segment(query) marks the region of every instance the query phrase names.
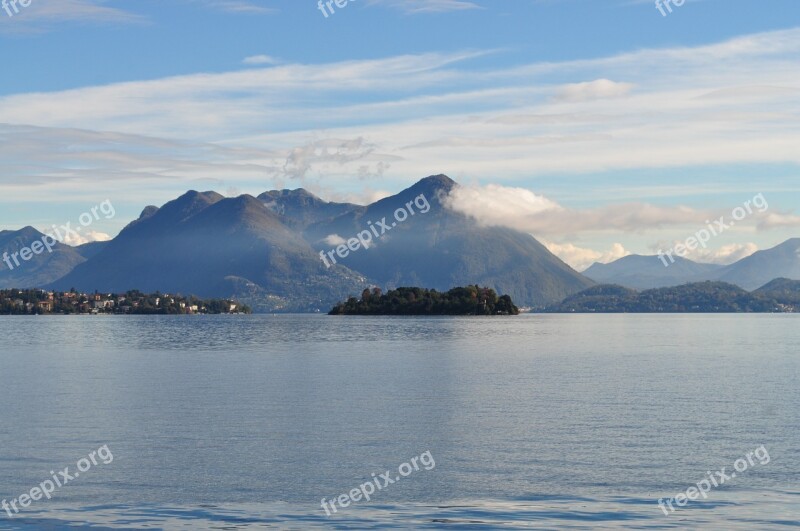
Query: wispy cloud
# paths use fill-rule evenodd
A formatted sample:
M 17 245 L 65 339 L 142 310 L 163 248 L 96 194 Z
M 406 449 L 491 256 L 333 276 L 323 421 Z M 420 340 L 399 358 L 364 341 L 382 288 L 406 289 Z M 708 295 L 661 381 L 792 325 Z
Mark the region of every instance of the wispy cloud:
M 607 98 L 615 98 L 624 96 L 630 93 L 633 87 L 631 83 L 624 83 L 616 82 L 606 79 L 601 79 L 593 81 L 566 85 L 558 90 L 554 97 L 555 101 L 572 102 L 577 102 L 588 101 Z
M 483 8 L 478 3 L 466 0 L 367 0 L 368 5 L 382 5 L 402 10 L 408 13 L 436 13 L 477 9 Z
M 52 194 L 94 181 L 114 183 L 170 182 L 175 186 L 202 179 L 228 187 L 264 189 L 279 179 L 352 192 L 376 176 L 381 176 L 380 189 L 394 189 L 422 176 L 442 171 L 460 180 L 527 182 L 558 175 L 563 182 L 593 173 L 709 167 L 715 165 L 800 165 L 800 77 L 797 60 L 800 49 L 800 28 L 746 36 L 710 45 L 646 50 L 588 60 L 528 64 L 512 68 L 465 68 L 464 63 L 489 53 L 484 51 L 422 54 L 324 64 L 269 64 L 270 56 L 254 56 L 245 61 L 254 68 L 214 74 L 199 74 L 46 93 L 17 94 L 0 98 L 0 118 L 9 141 L 2 144 L 6 179 L 0 187 L 28 194 L 33 186 Z M 623 190 L 609 191 L 610 205 L 582 209 L 568 208 L 562 199 L 510 189 L 516 201 L 529 200 L 520 216 L 506 216 L 506 222 L 553 239 L 603 228 L 616 233 L 703 222 L 712 213 L 636 199 L 648 193 L 648 183 L 636 183 L 637 197 L 622 199 Z M 794 213 L 763 220 L 762 229 L 796 226 Z M 653 184 L 654 194 L 663 197 L 663 182 Z M 677 185 L 668 193 L 682 194 Z
M 44 31 L 53 27 L 55 23 L 75 22 L 88 23 L 141 23 L 147 19 L 135 13 L 118 8 L 111 7 L 98 0 L 36 0 L 14 17 L 0 17 L 0 32 L 7 33 L 23 33 L 37 31 Z
M 791 214 L 771 213 L 765 215 L 758 225 L 758 229 L 765 230 L 781 227 L 800 227 L 800 216 Z
M 0 17 L 0 33 L 20 33 L 41 32 L 56 29 L 56 23 L 62 25 L 66 23 L 141 23 L 149 21 L 146 16 L 131 10 L 108 6 L 108 0 L 36 0 L 13 17 Z M 273 14 L 278 12 L 278 8 L 268 7 L 244 0 L 179 0 L 192 4 L 229 13 L 250 15 L 257 14 Z
M 243 64 L 252 65 L 272 65 L 277 64 L 281 61 L 271 56 L 267 55 L 256 55 L 247 57 L 243 60 Z
M 800 29 L 748 36 L 709 46 L 642 51 L 594 60 L 534 64 L 511 69 L 472 71 L 459 69 L 457 63 L 479 55 L 475 53 L 431 54 L 317 65 L 290 65 L 218 74 L 202 74 L 87 88 L 48 94 L 24 94 L 0 98 L 0 118 L 6 122 L 56 127 L 73 127 L 200 140 L 295 144 L 323 130 L 336 137 L 363 137 L 407 161 L 392 168 L 406 175 L 421 175 L 433 166 L 480 177 L 499 173 L 509 178 L 546 174 L 697 165 L 778 162 L 800 163 L 800 153 L 796 148 L 800 139 L 800 84 L 795 61 L 800 48 Z M 758 85 L 753 85 L 753 71 L 759 71 Z
M 598 251 L 588 248 L 580 247 L 570 243 L 560 243 L 542 240 L 542 243 L 554 254 L 578 271 L 583 271 L 595 263 L 608 263 L 632 254 L 620 243 L 614 243 L 610 249 Z
M 208 7 L 231 13 L 242 14 L 273 14 L 279 11 L 277 8 L 260 5 L 254 2 L 243 0 L 189 0 Z

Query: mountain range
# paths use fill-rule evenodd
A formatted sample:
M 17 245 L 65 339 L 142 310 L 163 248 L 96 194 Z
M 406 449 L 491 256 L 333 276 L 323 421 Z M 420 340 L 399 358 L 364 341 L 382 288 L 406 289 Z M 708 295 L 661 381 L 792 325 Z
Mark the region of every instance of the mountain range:
M 663 260 L 657 256 L 630 255 L 607 264 L 596 263 L 584 271 L 584 275 L 601 284 L 614 284 L 634 289 L 652 289 L 706 281 L 720 281 L 738 286 L 750 292 L 777 278 L 800 280 L 800 238 L 793 238 L 773 248 L 757 252 L 730 265 L 707 264 L 694 262 L 684 258 L 676 257 L 674 263 L 668 261 L 666 267 Z
M 374 285 L 386 289 L 415 286 L 446 291 L 454 287 L 479 284 L 511 297 L 517 305 L 543 308 L 598 284 L 614 284 L 638 290 L 718 280 L 752 291 L 777 278 L 800 279 L 800 237 L 770 249 L 758 252 L 731 265 L 700 264 L 680 257 L 666 268 L 659 257 L 630 255 L 608 264 L 594 264 L 581 275 L 563 262 L 530 234 L 509 228 L 481 225 L 474 219 L 445 207 L 445 199 L 458 184 L 443 174 L 424 178 L 406 190 L 366 206 L 326 201 L 303 189 L 268 191 L 256 196 L 225 197 L 217 193 L 190 191 L 160 207 L 148 206 L 112 240 L 73 247 L 60 243 L 13 268 L 0 261 L 0 288 L 37 288 L 122 293 L 130 289 L 213 298 L 237 298 L 257 311 L 321 311 Z M 26 227 L 17 231 L 0 231 L 0 252 L 15 253 L 44 237 L 36 228 Z
M 160 207 L 148 206 L 111 241 L 75 247 L 57 244 L 53 253 L 45 253 L 11 271 L 0 263 L 0 287 L 42 287 L 50 289 L 122 293 L 131 289 L 153 292 L 190 294 L 208 298 L 237 298 L 259 311 L 325 311 L 335 303 L 375 285 L 388 289 L 404 286 L 418 286 L 445 291 L 456 286 L 479 284 L 511 296 L 518 305 L 542 307 L 591 286 L 595 283 L 569 267 L 529 234 L 507 228 L 482 226 L 471 218 L 446 208 L 442 201 L 457 184 L 443 174 L 426 178 L 400 193 L 366 206 L 325 201 L 303 189 L 271 191 L 256 196 L 225 197 L 217 193 L 190 191 Z M 43 236 L 28 226 L 20 231 L 0 232 L 0 249 L 16 250 Z M 356 246 L 359 234 L 365 241 L 369 233 L 371 242 Z

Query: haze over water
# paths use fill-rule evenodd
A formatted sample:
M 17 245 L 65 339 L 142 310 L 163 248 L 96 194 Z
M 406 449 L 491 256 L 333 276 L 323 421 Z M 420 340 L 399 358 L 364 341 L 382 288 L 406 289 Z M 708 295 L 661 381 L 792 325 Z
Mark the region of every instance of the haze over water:
M 7 347 L 0 351 L 0 498 L 14 499 L 105 443 L 113 453 L 114 461 L 94 468 L 11 519 L 0 512 L 0 529 L 58 529 L 89 522 L 100 528 L 215 529 L 340 527 L 493 528 L 697 527 L 758 529 L 800 526 L 797 477 L 800 394 L 798 387 L 800 331 L 797 315 L 525 315 L 515 318 L 336 318 L 314 315 L 171 317 L 19 317 L 0 320 Z M 656 502 L 681 492 L 762 445 L 769 450 L 770 462 L 755 465 L 724 485 L 666 517 Z M 319 503 L 330 500 L 428 450 L 435 460 L 435 468 L 417 471 L 328 518 Z

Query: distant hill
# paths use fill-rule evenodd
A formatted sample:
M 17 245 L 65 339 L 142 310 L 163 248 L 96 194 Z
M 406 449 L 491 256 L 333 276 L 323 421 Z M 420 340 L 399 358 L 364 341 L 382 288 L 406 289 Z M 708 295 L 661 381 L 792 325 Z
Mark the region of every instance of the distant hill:
M 783 303 L 800 305 L 800 281 L 783 278 L 778 278 L 761 287 L 754 292 L 762 295 L 766 297 L 775 299 Z
M 721 265 L 699 263 L 676 256 L 674 264 L 668 260 L 668 266 L 657 256 L 628 255 L 608 264 L 595 263 L 582 274 L 599 283 L 612 283 L 636 289 L 647 289 L 673 286 L 689 282 L 706 280 L 722 269 Z
M 544 311 L 554 313 L 719 313 L 800 311 L 800 306 L 788 304 L 786 300 L 772 298 L 762 293 L 750 293 L 740 287 L 725 283 L 708 281 L 672 287 L 652 289 L 640 292 L 619 286 L 608 285 L 597 286 L 568 297 L 560 303 L 549 307 Z
M 33 254 L 29 261 L 24 261 L 18 256 L 19 265 L 10 259 L 12 269 L 4 262 L 0 260 L 0 289 L 32 287 L 40 287 L 66 275 L 78 265 L 86 260 L 75 248 L 57 242 L 51 245 L 53 252 L 49 252 L 45 249 L 38 254 Z M 0 232 L 0 258 L 6 253 L 10 256 L 24 248 L 29 248 L 35 242 L 42 242 L 44 234 L 29 226 L 16 231 L 5 230 Z
M 682 284 L 709 280 L 720 281 L 736 285 L 747 290 L 753 290 L 776 278 L 786 278 L 800 280 L 800 238 L 794 238 L 768 250 L 759 251 L 728 266 L 698 263 L 684 258 L 675 257 L 675 262 L 666 267 L 658 256 L 648 256 L 630 255 L 607 264 L 596 263 L 582 273 L 598 283 L 616 284 L 636 289 L 644 289 L 675 286 Z
M 768 250 L 759 251 L 722 269 L 715 278 L 722 281 L 732 283 L 749 290 L 754 290 L 776 278 L 784 278 L 796 280 L 800 280 L 800 238 L 794 238 Z

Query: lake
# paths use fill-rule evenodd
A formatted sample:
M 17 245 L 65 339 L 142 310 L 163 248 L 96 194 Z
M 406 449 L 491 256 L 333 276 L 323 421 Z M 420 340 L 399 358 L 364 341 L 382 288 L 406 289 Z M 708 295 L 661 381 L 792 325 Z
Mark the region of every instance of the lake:
M 800 385 L 800 316 L 779 314 L 736 315 L 528 315 L 500 318 L 327 317 L 322 315 L 1 317 L 0 327 L 6 343 L 0 351 L 0 499 L 17 501 L 18 512 L 0 511 L 0 529 L 58 529 L 89 524 L 101 529 L 417 528 L 524 529 L 672 528 L 777 529 L 800 525 Z M 672 498 L 725 467 L 729 476 L 737 463 L 737 476 L 665 514 L 657 500 Z M 65 469 L 83 472 L 45 497 L 20 508 L 19 498 Z M 380 484 L 367 502 L 360 486 Z M 323 510 L 322 499 L 336 500 L 336 512 Z

